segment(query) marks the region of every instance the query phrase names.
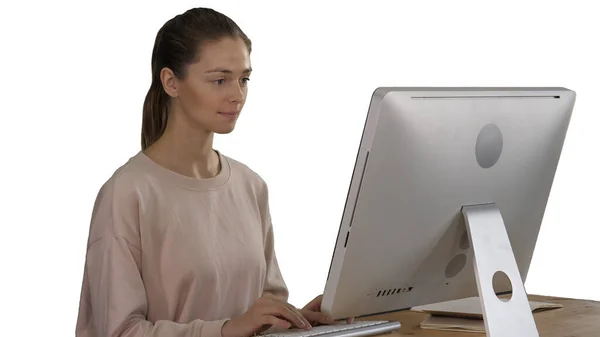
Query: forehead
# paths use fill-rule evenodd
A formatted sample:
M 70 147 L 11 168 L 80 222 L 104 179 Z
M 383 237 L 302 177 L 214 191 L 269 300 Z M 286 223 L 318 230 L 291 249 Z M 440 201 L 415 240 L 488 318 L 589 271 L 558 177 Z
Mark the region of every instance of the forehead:
M 202 45 L 200 49 L 200 56 L 196 64 L 197 67 L 205 70 L 221 68 L 237 72 L 241 72 L 250 68 L 250 59 L 247 47 L 241 38 L 226 38 L 218 41 L 207 42 Z

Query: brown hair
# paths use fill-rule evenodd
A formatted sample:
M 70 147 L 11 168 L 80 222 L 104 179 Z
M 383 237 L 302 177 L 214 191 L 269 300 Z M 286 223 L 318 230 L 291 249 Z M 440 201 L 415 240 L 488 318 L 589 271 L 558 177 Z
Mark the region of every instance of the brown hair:
M 186 69 L 188 65 L 198 60 L 202 44 L 211 41 L 217 41 L 225 37 L 242 38 L 251 53 L 251 41 L 234 21 L 225 15 L 209 8 L 194 8 L 176 16 L 165 23 L 157 33 L 153 49 L 151 61 L 152 81 L 143 105 L 143 113 L 141 139 L 142 150 L 146 149 L 160 138 L 165 130 L 169 114 L 168 110 L 170 97 L 166 93 L 163 88 L 160 77 L 161 70 L 166 67 L 172 70 L 176 77 L 183 79 L 186 75 Z

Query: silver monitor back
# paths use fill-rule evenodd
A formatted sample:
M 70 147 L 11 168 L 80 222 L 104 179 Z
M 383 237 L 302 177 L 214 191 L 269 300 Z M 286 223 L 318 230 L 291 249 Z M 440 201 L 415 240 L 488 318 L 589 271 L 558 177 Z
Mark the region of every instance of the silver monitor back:
M 473 265 L 473 255 L 461 210 L 463 206 L 494 203 L 500 210 L 521 278 L 525 282 L 575 102 L 576 93 L 564 88 L 378 88 L 372 96 L 326 284 L 321 309 L 337 319 L 367 315 L 410 308 L 414 306 L 476 296 L 478 291 Z M 499 292 L 510 291 L 510 282 L 500 282 L 495 289 Z

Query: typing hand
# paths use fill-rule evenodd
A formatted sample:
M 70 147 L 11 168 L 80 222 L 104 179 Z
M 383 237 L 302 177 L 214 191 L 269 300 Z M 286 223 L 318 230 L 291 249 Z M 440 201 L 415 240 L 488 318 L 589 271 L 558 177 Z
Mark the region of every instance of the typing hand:
M 270 327 L 280 328 L 285 330 L 294 327 L 300 328 L 309 331 L 312 327 L 299 311 L 294 307 L 288 303 L 277 299 L 271 296 L 265 296 L 256 300 L 250 309 L 242 315 L 226 322 L 222 328 L 222 337 L 248 337 L 265 331 Z
M 311 301 L 305 306 L 299 312 L 314 326 L 321 324 L 329 325 L 336 323 L 332 318 L 321 312 L 322 295 L 319 295 Z M 350 318 L 346 320 L 349 324 L 354 322 L 354 318 Z

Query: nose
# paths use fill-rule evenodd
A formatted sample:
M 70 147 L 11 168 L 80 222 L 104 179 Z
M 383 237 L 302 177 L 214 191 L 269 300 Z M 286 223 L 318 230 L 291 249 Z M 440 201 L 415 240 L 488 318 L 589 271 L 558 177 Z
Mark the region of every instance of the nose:
M 244 88 L 238 83 L 232 85 L 230 91 L 229 97 L 229 101 L 232 103 L 240 103 L 243 101 L 244 97 Z

